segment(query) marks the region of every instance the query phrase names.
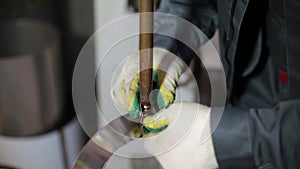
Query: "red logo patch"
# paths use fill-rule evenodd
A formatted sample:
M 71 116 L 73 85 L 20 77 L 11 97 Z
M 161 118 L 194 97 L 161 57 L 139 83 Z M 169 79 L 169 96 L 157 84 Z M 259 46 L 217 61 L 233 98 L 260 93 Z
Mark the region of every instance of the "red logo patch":
M 288 76 L 287 72 L 280 70 L 279 75 L 280 73 L 280 82 L 284 84 L 288 84 Z

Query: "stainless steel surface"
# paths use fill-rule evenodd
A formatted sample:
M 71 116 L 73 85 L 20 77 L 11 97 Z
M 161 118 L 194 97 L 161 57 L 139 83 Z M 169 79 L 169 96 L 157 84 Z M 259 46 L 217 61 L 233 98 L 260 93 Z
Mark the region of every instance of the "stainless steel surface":
M 63 100 L 61 79 L 60 58 L 60 46 L 58 33 L 54 27 L 49 24 L 43 22 L 31 20 L 17 20 L 0 24 L 0 32 L 1 36 L 0 47 L 0 134 L 8 136 L 26 136 L 39 134 L 52 129 L 58 122 L 62 113 L 62 106 Z
M 137 124 L 129 120 L 124 117 L 119 117 L 100 130 L 86 145 L 83 149 L 75 163 L 74 169 L 99 169 L 104 167 L 109 159 L 113 157 L 113 153 L 121 147 L 127 143 L 133 140 L 130 134 L 132 126 Z M 131 162 L 132 168 L 137 168 L 137 166 L 143 165 L 143 168 L 147 168 L 149 166 L 157 166 L 150 169 L 160 169 L 161 167 L 158 161 L 153 157 L 148 158 L 134 159 L 129 159 Z M 116 163 L 119 161 L 115 161 Z

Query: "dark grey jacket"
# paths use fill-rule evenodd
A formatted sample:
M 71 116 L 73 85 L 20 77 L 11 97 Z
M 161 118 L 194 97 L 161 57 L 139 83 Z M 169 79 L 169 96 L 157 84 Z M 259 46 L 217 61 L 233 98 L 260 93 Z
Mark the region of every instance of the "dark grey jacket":
M 215 150 L 220 168 L 268 168 L 289 169 L 300 168 L 300 92 L 298 88 L 300 81 L 300 2 L 296 0 L 223 0 L 214 1 L 204 0 L 163 0 L 158 11 L 179 16 L 191 22 L 200 28 L 209 38 L 219 27 L 221 51 L 221 58 L 226 75 L 228 98 L 228 103 L 219 126 L 213 135 Z M 192 52 L 175 40 L 159 35 L 155 37 L 155 46 L 165 47 L 179 55 L 186 63 L 190 63 Z

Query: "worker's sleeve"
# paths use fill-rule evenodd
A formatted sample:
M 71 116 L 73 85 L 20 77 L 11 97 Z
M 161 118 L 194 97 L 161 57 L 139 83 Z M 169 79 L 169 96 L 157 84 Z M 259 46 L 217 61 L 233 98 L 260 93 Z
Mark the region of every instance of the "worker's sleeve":
M 213 134 L 213 139 L 216 156 L 219 164 L 220 169 L 230 169 L 234 168 L 245 169 L 251 169 L 255 168 L 264 169 L 274 168 L 279 169 L 284 169 L 288 168 L 292 169 L 296 168 L 300 168 L 300 136 L 299 132 L 300 128 L 300 100 L 282 102 L 273 109 L 253 109 L 249 110 L 233 107 L 225 108 L 222 119 Z
M 217 13 L 216 4 L 215 0 L 162 0 L 158 9 L 157 12 L 173 15 L 188 21 L 200 29 L 206 37 L 202 39 L 210 38 L 213 36 L 217 26 Z M 194 54 L 190 48 L 191 46 L 188 47 L 184 44 L 175 38 L 170 37 L 159 34 L 163 31 L 168 31 L 168 34 L 176 35 L 176 34 L 180 33 L 190 37 L 188 38 L 192 45 L 193 46 L 199 46 L 204 42 L 195 36 L 192 35 L 189 29 L 187 29 L 185 25 L 176 23 L 176 19 L 175 21 L 166 17 L 155 17 L 154 30 L 156 34 L 154 41 L 154 46 L 164 48 L 172 52 L 180 57 L 187 64 L 189 63 Z

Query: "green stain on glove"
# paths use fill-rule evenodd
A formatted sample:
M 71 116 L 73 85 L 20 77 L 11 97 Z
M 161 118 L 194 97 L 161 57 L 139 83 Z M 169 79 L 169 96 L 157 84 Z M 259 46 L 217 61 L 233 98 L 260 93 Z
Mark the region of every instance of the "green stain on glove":
M 157 103 L 160 110 L 163 109 L 167 108 L 167 107 L 170 105 L 165 102 L 161 92 L 159 92 L 157 98 Z
M 145 134 L 150 133 L 157 133 L 162 131 L 167 128 L 169 123 L 169 119 L 167 118 L 168 119 L 163 119 L 156 121 L 153 116 L 149 116 L 144 119 L 144 127 L 145 131 L 144 129 Z
M 137 118 L 139 118 L 140 114 L 140 109 L 139 98 L 138 100 L 140 92 L 139 86 L 136 91 L 136 95 L 133 101 L 133 103 L 130 110 L 129 111 L 130 118 L 131 117 L 136 119 Z
M 159 88 L 159 92 L 157 98 L 157 103 L 160 110 L 163 109 L 167 108 L 174 100 L 174 94 L 166 88 L 164 82 L 159 87 L 158 77 L 158 73 L 156 69 L 153 69 L 152 73 L 153 79 L 153 87 L 155 88 Z M 144 130 L 144 134 L 158 133 L 166 129 L 169 123 L 169 119 L 165 119 L 157 120 L 154 119 L 154 116 L 149 116 L 144 119 L 144 127 L 143 125 Z M 138 84 L 137 87 L 132 87 L 132 89 L 135 89 L 135 96 L 134 94 L 130 95 L 133 100 L 130 109 L 128 110 L 130 117 L 137 119 L 140 115 L 140 104 L 139 102 L 140 88 Z

